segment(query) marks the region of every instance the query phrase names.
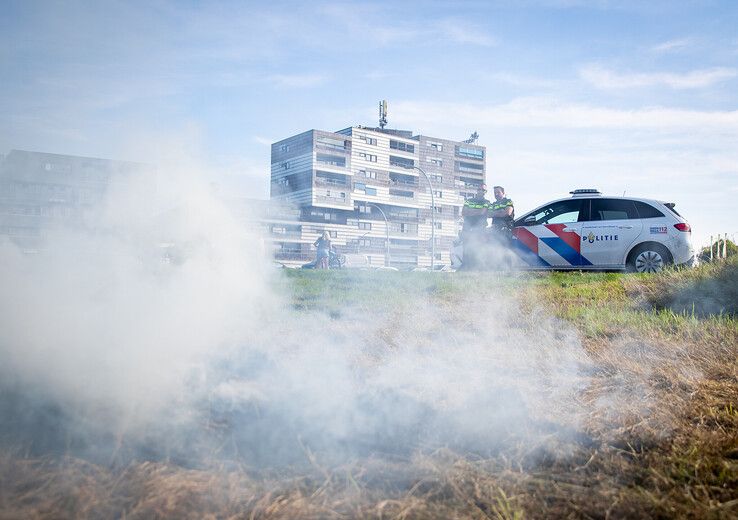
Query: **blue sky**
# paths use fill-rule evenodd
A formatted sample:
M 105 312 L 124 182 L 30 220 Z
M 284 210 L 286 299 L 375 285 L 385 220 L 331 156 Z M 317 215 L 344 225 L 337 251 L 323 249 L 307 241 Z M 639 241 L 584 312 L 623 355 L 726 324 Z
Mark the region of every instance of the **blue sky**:
M 463 139 L 476 130 L 488 151 L 488 180 L 506 186 L 520 213 L 577 187 L 598 187 L 605 192 L 673 200 L 693 225 L 698 243 L 717 232 L 738 232 L 738 1 L 652 2 L 552 0 L 468 2 L 158 2 L 61 2 L 5 1 L 0 16 L 0 154 L 14 148 L 149 161 L 161 150 L 176 150 L 207 166 L 230 193 L 266 198 L 269 181 L 269 143 L 310 128 L 334 130 L 357 124 L 375 124 L 378 100 L 388 99 L 390 126 L 445 138 Z

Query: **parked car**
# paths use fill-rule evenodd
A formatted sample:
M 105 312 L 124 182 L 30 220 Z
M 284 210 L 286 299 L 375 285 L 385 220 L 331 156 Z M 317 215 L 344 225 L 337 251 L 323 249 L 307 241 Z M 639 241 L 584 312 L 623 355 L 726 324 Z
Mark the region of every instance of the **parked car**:
M 675 204 L 644 198 L 603 196 L 597 189 L 579 189 L 571 192 L 571 197 L 552 201 L 524 214 L 513 222 L 511 242 L 490 232 L 480 252 L 486 263 L 483 267 L 571 270 L 628 270 L 638 272 L 658 272 L 668 265 L 696 265 L 697 259 L 691 240 L 691 227 L 675 209 Z M 451 252 L 452 266 L 464 270 L 464 243 L 457 240 Z
M 589 189 L 571 191 L 572 197 L 551 201 L 515 219 L 512 235 L 512 248 L 527 266 L 537 268 L 570 269 L 626 269 L 639 272 L 657 272 L 667 265 L 696 265 L 696 255 L 692 245 L 690 224 L 675 210 L 675 204 L 650 199 L 602 196 L 600 191 Z

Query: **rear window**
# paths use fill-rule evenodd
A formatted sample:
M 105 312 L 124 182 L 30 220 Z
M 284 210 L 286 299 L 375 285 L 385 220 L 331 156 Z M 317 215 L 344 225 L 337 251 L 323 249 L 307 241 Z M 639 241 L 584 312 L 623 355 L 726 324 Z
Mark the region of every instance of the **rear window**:
M 640 218 L 633 201 L 621 199 L 604 199 L 599 198 L 591 200 L 591 210 L 590 221 L 619 220 L 636 219 Z
M 663 213 L 649 204 L 639 201 L 634 201 L 639 217 L 643 219 L 648 218 L 655 218 L 664 217 Z
M 665 206 L 672 212 L 676 215 L 680 217 L 682 216 L 675 210 L 675 203 L 665 203 Z

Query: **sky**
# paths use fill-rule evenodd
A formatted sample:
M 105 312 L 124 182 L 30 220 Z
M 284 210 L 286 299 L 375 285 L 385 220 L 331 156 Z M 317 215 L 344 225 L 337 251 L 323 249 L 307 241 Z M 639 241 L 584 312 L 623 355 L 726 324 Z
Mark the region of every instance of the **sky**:
M 389 127 L 413 130 L 418 134 L 461 140 L 477 130 L 480 144 L 487 147 L 487 183 L 505 185 L 519 215 L 576 188 L 598 187 L 604 194 L 640 196 L 673 202 L 692 225 L 696 244 L 705 244 L 710 234 L 738 232 L 738 1 L 501 0 L 497 1 L 360 2 L 38 1 L 5 0 L 0 9 L 0 154 L 16 149 L 152 162 L 160 149 L 176 150 L 216 173 L 220 188 L 231 195 L 268 198 L 271 143 L 309 129 L 337 130 L 353 125 L 377 125 L 379 100 L 388 100 Z

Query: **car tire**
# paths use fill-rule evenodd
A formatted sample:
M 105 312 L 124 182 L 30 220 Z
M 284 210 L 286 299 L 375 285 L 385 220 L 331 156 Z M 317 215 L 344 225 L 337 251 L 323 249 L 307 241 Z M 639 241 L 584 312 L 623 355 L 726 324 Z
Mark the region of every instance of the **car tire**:
M 672 257 L 668 249 L 662 245 L 655 243 L 642 244 L 633 249 L 628 258 L 626 267 L 629 272 L 648 273 L 654 273 L 662 271 L 665 267 L 673 262 Z

